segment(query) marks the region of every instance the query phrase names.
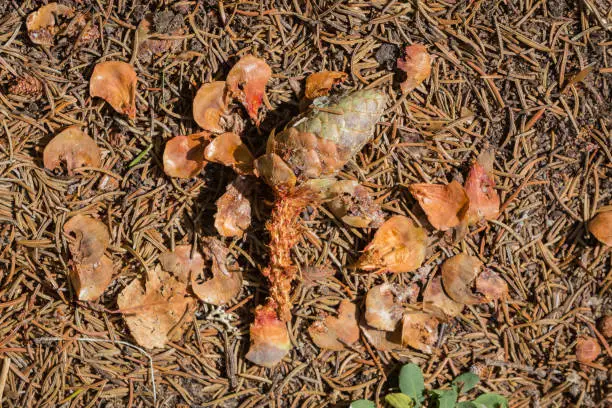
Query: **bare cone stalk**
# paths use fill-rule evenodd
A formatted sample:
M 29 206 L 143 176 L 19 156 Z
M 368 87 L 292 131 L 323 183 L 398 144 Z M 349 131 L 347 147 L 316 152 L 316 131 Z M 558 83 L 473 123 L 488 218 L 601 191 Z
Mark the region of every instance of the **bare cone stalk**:
M 286 326 L 286 322 L 291 320 L 291 285 L 296 276 L 297 268 L 291 260 L 291 248 L 299 242 L 301 235 L 301 221 L 300 214 L 307 205 L 315 201 L 315 193 L 308 188 L 300 188 L 287 192 L 279 191 L 276 198 L 270 221 L 266 224 L 270 235 L 270 263 L 262 272 L 268 279 L 270 283 L 270 296 L 265 305 L 258 306 L 255 311 L 255 321 L 250 327 L 251 344 L 246 358 L 256 364 L 266 367 L 271 367 L 279 363 L 292 347 L 290 342 Z
M 279 193 L 270 220 L 267 224 L 267 228 L 270 233 L 270 263 L 262 272 L 270 282 L 270 295 L 277 305 L 278 315 L 281 320 L 285 322 L 291 320 L 291 302 L 290 297 L 291 285 L 297 274 L 297 268 L 291 259 L 291 250 L 300 240 L 302 228 L 300 214 L 307 205 L 312 204 L 316 201 L 316 194 L 306 186 L 286 193 Z

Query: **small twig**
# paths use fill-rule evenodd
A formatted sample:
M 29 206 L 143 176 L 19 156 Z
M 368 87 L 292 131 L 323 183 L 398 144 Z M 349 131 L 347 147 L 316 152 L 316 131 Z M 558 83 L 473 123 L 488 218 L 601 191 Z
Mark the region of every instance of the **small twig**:
M 408 94 L 409 93 L 403 93 L 397 100 L 391 108 L 387 109 L 384 113 L 385 115 L 395 111 L 404 101 L 406 101 Z
M 322 106 L 318 106 L 314 108 L 315 110 L 329 113 L 337 115 L 343 115 L 345 111 L 336 109 L 329 108 Z
M 489 366 L 493 366 L 507 368 L 511 368 L 524 371 L 530 374 L 536 375 L 540 378 L 545 378 L 548 372 L 544 369 L 535 369 L 528 365 L 508 362 L 496 360 L 489 359 L 485 359 L 485 364 Z
M 233 391 L 237 388 L 236 369 L 236 364 L 233 352 L 233 348 L 231 343 L 227 331 L 223 331 L 224 343 L 224 348 L 226 359 L 226 371 L 230 380 L 230 384 Z
M 153 395 L 154 405 L 156 402 L 156 388 L 154 376 L 153 360 L 150 354 L 140 347 L 134 345 L 128 342 L 117 340 L 104 339 L 88 338 L 76 338 L 68 339 L 57 337 L 40 337 L 33 340 L 38 344 L 51 342 L 70 341 L 74 340 L 78 341 L 96 343 L 110 343 L 123 345 L 137 350 L 147 357 L 149 361 L 149 368 L 151 380 Z M 1 402 L 1 392 L 3 384 L 4 383 L 0 382 L 0 400 Z M 3 370 L 2 374 L 4 374 L 4 366 Z M 7 365 L 5 361 L 5 367 Z M 3 379 L 0 377 L 0 381 Z
M 10 367 L 10 363 L 11 361 L 9 357 L 5 357 L 3 361 L 4 361 L 0 375 L 0 408 L 2 405 L 2 401 L 3 393 L 8 375 L 8 372 Z

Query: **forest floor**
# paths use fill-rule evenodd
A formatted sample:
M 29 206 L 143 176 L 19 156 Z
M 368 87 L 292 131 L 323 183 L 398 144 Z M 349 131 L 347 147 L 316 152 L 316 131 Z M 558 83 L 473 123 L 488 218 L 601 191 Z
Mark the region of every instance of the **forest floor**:
M 47 2 L 7 0 L 0 2 L 0 363 L 0 403 L 4 407 L 144 407 L 156 405 L 160 407 L 345 407 L 363 397 L 383 404 L 384 395 L 397 384 L 397 371 L 405 361 L 421 366 L 428 387 L 440 387 L 458 374 L 472 369 L 483 378 L 477 389 L 506 395 L 512 407 L 608 407 L 612 356 L 609 346 L 596 329 L 599 319 L 612 313 L 611 251 L 589 234 L 586 225 L 596 212 L 612 203 L 611 172 L 612 65 L 611 6 L 606 0 L 511 1 L 473 0 L 407 1 L 195 1 L 59 0 L 90 17 L 94 33 L 77 41 L 58 32 L 53 47 L 33 45 L 26 30 L 26 16 Z M 376 231 L 348 227 L 321 208 L 309 208 L 302 216 L 307 232 L 292 253 L 299 265 L 331 265 L 336 274 L 324 284 L 296 284 L 290 331 L 293 349 L 275 368 L 261 368 L 245 360 L 254 308 L 267 298 L 267 284 L 261 273 L 268 260 L 266 224 L 274 193 L 261 182 L 255 192 L 252 226 L 242 238 L 225 240 L 244 273 L 241 294 L 227 306 L 198 305 L 181 339 L 146 354 L 125 344 L 134 342 L 117 306 L 117 293 L 157 263 L 159 254 L 178 244 L 218 235 L 213 225 L 216 201 L 234 177 L 232 169 L 209 163 L 199 176 L 185 181 L 165 176 L 161 159 L 167 139 L 200 131 L 191 114 L 193 96 L 202 83 L 224 78 L 234 63 L 247 52 L 262 58 L 273 68 L 259 127 L 245 120 L 241 137 L 256 155 L 264 153 L 267 135 L 299 113 L 305 76 L 325 69 L 349 73 L 340 90 L 376 87 L 388 94 L 391 103 L 372 140 L 339 174 L 339 178 L 357 180 L 372 189 L 387 215 L 405 214 L 426 228 L 430 236 L 425 263 L 415 274 L 368 274 L 349 269 Z M 333 312 L 345 297 L 361 304 L 368 289 L 384 281 L 425 286 L 446 258 L 462 251 L 469 251 L 502 276 L 510 288 L 507 300 L 468 307 L 459 317 L 441 326 L 437 345 L 431 356 L 412 349 L 393 352 L 374 351 L 364 337 L 343 352 L 324 351 L 315 346 L 305 329 L 324 312 Z M 494 173 L 503 208 L 499 219 L 473 227 L 461 242 L 454 242 L 452 234 L 435 231 L 406 187 L 412 183 L 463 182 L 470 164 L 487 147 L 495 150 Z M 109 227 L 116 279 L 97 302 L 78 302 L 67 278 L 70 257 L 62 226 L 74 213 L 93 213 Z M 55 134 L 72 124 L 84 127 L 102 150 L 102 169 L 82 170 L 72 177 L 43 169 L 42 150 Z M 88 93 L 94 64 L 109 59 L 132 62 L 138 77 L 136 119 L 130 120 Z M 432 76 L 402 101 L 396 62 L 405 44 L 424 43 L 433 57 Z M 154 32 L 169 42 L 159 55 L 135 51 L 136 31 L 142 19 L 152 12 Z M 603 353 L 590 365 L 580 365 L 575 358 L 575 342 L 581 334 L 599 338 Z M 25 76 L 35 77 L 41 87 L 19 95 L 14 86 Z

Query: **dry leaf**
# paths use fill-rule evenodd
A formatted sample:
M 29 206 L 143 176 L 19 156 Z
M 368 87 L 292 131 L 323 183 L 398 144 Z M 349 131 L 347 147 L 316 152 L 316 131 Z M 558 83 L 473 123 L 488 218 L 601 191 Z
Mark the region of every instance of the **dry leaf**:
M 108 61 L 99 63 L 95 66 L 90 81 L 90 93 L 92 97 L 101 97 L 112 106 L 115 111 L 126 115 L 131 119 L 136 118 L 136 87 L 137 77 L 133 67 L 127 63 L 119 61 Z
M 199 88 L 193 101 L 193 117 L 197 124 L 204 129 L 211 132 L 220 133 L 224 131 L 223 127 L 220 122 L 222 117 L 227 111 L 227 106 L 225 96 L 226 83 L 222 81 L 214 81 L 216 82 L 206 83 Z
M 423 310 L 431 313 L 442 320 L 448 320 L 449 318 L 453 318 L 457 316 L 462 312 L 464 305 L 456 302 L 448 296 L 446 294 L 443 289 L 442 284 L 441 277 L 437 276 L 432 280 L 423 293 Z
M 593 236 L 599 241 L 609 247 L 612 247 L 612 210 L 607 210 L 609 211 L 600 212 L 590 221 L 588 225 L 588 229 Z
M 483 265 L 481 261 L 477 258 L 463 253 L 459 254 L 446 260 L 442 266 L 442 281 L 445 291 L 453 300 L 462 304 L 466 304 L 470 305 L 482 303 L 487 301 L 482 296 L 474 294 L 472 290 L 472 286 L 475 280 L 478 276 Z
M 198 251 L 192 251 L 192 245 L 178 245 L 171 251 L 163 253 L 158 257 L 163 270 L 172 274 L 182 283 L 189 283 L 193 274 L 197 274 L 203 271 L 205 264 L 203 257 Z
M 236 262 L 230 260 L 228 248 L 220 241 L 214 238 L 208 240 L 203 247 L 203 253 L 207 265 L 211 265 L 210 271 L 212 278 L 207 280 L 203 269 L 193 270 L 191 276 L 191 284 L 192 290 L 197 297 L 204 302 L 215 305 L 222 305 L 228 303 L 239 294 L 242 286 L 242 275 Z
M 92 264 L 75 263 L 69 274 L 70 280 L 79 300 L 84 301 L 95 301 L 102 295 L 111 282 L 113 277 L 113 263 L 111 259 L 106 256 L 102 256 L 98 261 Z
M 221 236 L 228 237 L 241 237 L 251 224 L 251 206 L 249 198 L 253 186 L 251 181 L 245 177 L 238 176 L 232 183 L 228 185 L 225 193 L 216 202 L 217 209 L 214 226 Z
M 180 283 L 190 284 L 195 295 L 203 301 L 210 304 L 219 305 L 227 303 L 240 292 L 242 281 L 242 275 L 234 262 L 228 262 L 229 251 L 219 240 L 211 239 L 206 241 L 203 250 L 204 255 L 196 251 L 192 251 L 191 245 L 180 245 L 175 247 L 174 251 L 163 253 L 159 259 L 164 271 L 171 273 Z M 205 266 L 210 266 L 210 272 L 212 279 L 205 281 Z
M 123 315 L 132 335 L 138 344 L 146 348 L 160 348 L 165 346 L 168 341 L 180 338 L 183 330 L 182 325 L 190 320 L 189 314 L 186 313 L 193 301 L 186 293 L 186 284 L 164 270 L 158 265 L 155 269 L 147 271 L 147 277 L 144 287 L 138 279 L 133 280 L 118 296 L 117 301 L 120 310 Z
M 328 94 L 334 85 L 340 84 L 346 80 L 349 76 L 345 72 L 331 71 L 324 71 L 310 74 L 306 79 L 305 98 L 310 99 L 314 99 Z
M 401 304 L 403 299 L 397 288 L 393 284 L 386 283 L 374 287 L 369 290 L 366 297 L 365 310 L 365 318 L 369 326 L 379 330 L 390 331 L 394 331 L 404 312 L 404 308 Z
M 101 162 L 101 153 L 95 141 L 76 126 L 71 126 L 58 134 L 47 144 L 43 152 L 43 162 L 46 169 L 53 170 L 59 167 L 63 161 L 66 165 L 68 175 L 73 175 L 73 170 L 82 167 L 99 167 Z
M 291 344 L 287 328 L 285 323 L 280 321 L 276 313 L 277 306 L 272 300 L 268 304 L 258 306 L 255 311 L 255 320 L 250 326 L 250 347 L 245 357 L 250 361 L 261 366 L 268 367 L 272 367 L 279 363 L 291 348 Z
M 360 321 L 359 326 L 366 339 L 370 342 L 375 349 L 382 351 L 389 351 L 400 350 L 403 348 L 401 344 L 402 329 L 399 325 L 396 330 L 392 332 L 385 331 L 376 329 L 368 325 L 363 316 Z
M 431 58 L 425 46 L 421 44 L 414 44 L 406 47 L 404 51 L 405 56 L 397 60 L 397 67 L 406 73 L 406 79 L 400 85 L 403 93 L 407 93 L 416 88 L 427 78 L 429 77 L 431 70 Z
M 601 353 L 601 347 L 596 339 L 588 336 L 581 336 L 577 339 L 576 348 L 576 358 L 578 362 L 583 363 L 591 363 L 596 360 Z
M 79 214 L 73 217 L 64 224 L 64 233 L 67 237 L 72 260 L 72 268 L 69 274 L 70 280 L 79 300 L 88 301 L 96 300 L 101 296 L 112 280 L 113 272 L 113 260 L 103 255 L 110 241 L 110 237 L 107 227 L 100 221 L 89 216 Z
M 327 191 L 326 195 L 328 199 L 327 204 L 331 212 L 338 218 L 348 225 L 360 228 L 378 228 L 383 224 L 385 217 L 379 205 L 372 197 L 369 189 L 352 180 L 342 180 L 332 184 Z
M 254 174 L 263 179 L 267 184 L 276 188 L 277 189 L 288 189 L 295 186 L 297 180 L 295 174 L 279 156 L 273 153 L 269 153 L 261 156 L 254 161 Z
M 56 26 L 58 17 L 72 17 L 74 13 L 73 8 L 53 2 L 41 7 L 37 10 L 29 14 L 26 20 L 26 25 L 29 38 L 34 44 L 51 46 L 54 41 L 54 36 L 58 30 L 58 27 Z
M 245 175 L 253 173 L 253 164 L 254 158 L 247 146 L 242 141 L 240 137 L 234 133 L 227 132 L 218 136 L 209 143 L 205 150 L 204 155 L 205 159 L 209 161 L 219 163 L 227 166 L 231 166 L 239 174 Z
M 77 264 L 95 264 L 100 260 L 109 244 L 110 236 L 106 225 L 100 221 L 90 216 L 77 214 L 66 222 L 63 227 L 64 233 L 69 239 L 68 243 L 73 260 Z
M 432 346 L 438 341 L 438 329 L 439 321 L 431 314 L 423 312 L 408 312 L 403 316 L 402 325 L 402 346 L 409 346 L 428 354 L 432 353 Z
M 359 329 L 356 317 L 356 305 L 345 298 L 341 302 L 338 311 L 338 317 L 328 316 L 322 321 L 316 321 L 307 329 L 314 343 L 321 348 L 338 351 L 345 349 L 345 344 L 352 344 L 359 340 Z
M 495 187 L 495 183 L 491 173 L 493 160 L 493 151 L 489 150 L 481 154 L 477 161 L 473 163 L 471 167 L 465 183 L 465 192 L 469 200 L 467 215 L 468 224 L 472 224 L 483 218 L 488 220 L 495 219 L 499 216 L 500 204 L 500 199 Z
M 169 177 L 186 178 L 190 178 L 196 176 L 203 168 L 205 164 L 204 155 L 205 142 L 200 139 L 201 134 L 196 134 L 185 136 L 175 136 L 167 142 L 164 150 L 163 159 L 164 171 Z
M 231 97 L 239 100 L 245 107 L 250 117 L 259 125 L 258 111 L 262 103 L 266 85 L 272 74 L 271 69 L 265 61 L 250 55 L 245 55 L 234 65 L 228 74 L 226 81 L 227 89 Z
M 419 203 L 432 226 L 437 229 L 443 231 L 453 228 L 459 225 L 464 218 L 468 208 L 469 200 L 463 187 L 456 180 L 446 185 L 422 183 L 409 185 L 409 189 L 411 193 Z
M 475 285 L 476 289 L 479 293 L 483 294 L 486 300 L 489 301 L 505 298 L 508 296 L 508 286 L 505 280 L 497 273 L 489 269 L 484 269 L 478 276 L 475 281 Z
M 377 230 L 372 241 L 365 247 L 363 255 L 357 262 L 356 267 L 365 270 L 371 271 L 400 273 L 413 271 L 420 267 L 425 258 L 425 253 L 427 240 L 427 236 L 425 230 L 414 225 L 412 221 L 407 217 L 398 215 L 393 217 L 388 220 Z

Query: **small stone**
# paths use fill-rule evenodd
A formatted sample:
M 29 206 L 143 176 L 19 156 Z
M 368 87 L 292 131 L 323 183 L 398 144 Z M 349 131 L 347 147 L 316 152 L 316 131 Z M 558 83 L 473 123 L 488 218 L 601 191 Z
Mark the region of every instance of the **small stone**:
M 395 44 L 385 43 L 378 49 L 375 55 L 375 59 L 379 64 L 384 66 L 388 70 L 393 70 L 396 61 L 399 55 L 399 49 Z

